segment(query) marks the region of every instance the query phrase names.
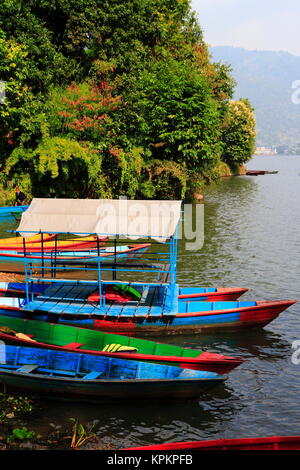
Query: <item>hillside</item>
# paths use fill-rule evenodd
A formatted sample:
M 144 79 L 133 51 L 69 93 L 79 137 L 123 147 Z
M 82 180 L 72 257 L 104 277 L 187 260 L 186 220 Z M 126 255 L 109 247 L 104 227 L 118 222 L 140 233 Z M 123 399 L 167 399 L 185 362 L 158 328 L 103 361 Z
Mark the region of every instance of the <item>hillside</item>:
M 233 75 L 237 83 L 235 98 L 245 97 L 249 99 L 254 107 L 257 120 L 258 135 L 257 140 L 257 145 L 296 145 L 300 140 L 300 106 L 292 103 L 292 83 L 300 78 L 300 58 L 286 52 L 258 51 L 251 51 L 240 48 L 221 46 L 211 48 L 211 52 L 215 61 L 221 61 L 232 65 Z

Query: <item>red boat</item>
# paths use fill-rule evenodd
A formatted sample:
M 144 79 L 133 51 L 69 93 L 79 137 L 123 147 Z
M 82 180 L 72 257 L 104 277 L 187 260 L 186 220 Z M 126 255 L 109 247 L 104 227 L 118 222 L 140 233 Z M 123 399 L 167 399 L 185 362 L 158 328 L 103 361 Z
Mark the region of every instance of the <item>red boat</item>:
M 179 313 L 167 317 L 167 322 L 163 314 L 151 317 L 146 311 L 145 316 L 134 316 L 131 309 L 129 315 L 125 304 L 115 306 L 108 304 L 107 309 L 117 308 L 118 315 L 110 316 L 96 306 L 91 304 L 71 302 L 66 304 L 50 298 L 40 300 L 38 297 L 22 307 L 17 306 L 20 299 L 14 298 L 3 298 L 0 302 L 0 314 L 10 316 L 33 319 L 55 323 L 60 323 L 124 335 L 141 337 L 146 336 L 159 336 L 173 334 L 194 334 L 229 329 L 233 330 L 243 328 L 263 327 L 275 319 L 278 315 L 296 302 L 296 300 L 272 301 L 217 302 L 213 303 L 205 302 L 192 302 L 178 301 Z M 124 311 L 125 315 L 121 316 Z
M 300 436 L 289 436 L 285 437 L 279 436 L 274 437 L 255 438 L 233 439 L 224 439 L 204 441 L 198 441 L 174 443 L 128 448 L 123 450 L 169 450 L 173 451 L 184 450 L 230 450 L 300 450 Z
M 276 174 L 279 172 L 277 171 L 260 170 L 247 170 L 246 175 L 249 176 L 256 176 L 270 174 Z
M 219 301 L 235 301 L 249 290 L 245 288 L 189 288 L 182 287 L 179 292 L 178 299 L 185 301 Z M 0 297 L 15 297 L 24 298 L 26 295 L 26 283 L 0 282 Z M 47 283 L 43 283 L 41 288 L 41 283 L 31 283 L 31 288 L 34 292 L 32 293 L 36 296 L 40 295 L 47 286 Z M 95 302 L 99 301 L 99 294 L 94 294 L 91 301 Z

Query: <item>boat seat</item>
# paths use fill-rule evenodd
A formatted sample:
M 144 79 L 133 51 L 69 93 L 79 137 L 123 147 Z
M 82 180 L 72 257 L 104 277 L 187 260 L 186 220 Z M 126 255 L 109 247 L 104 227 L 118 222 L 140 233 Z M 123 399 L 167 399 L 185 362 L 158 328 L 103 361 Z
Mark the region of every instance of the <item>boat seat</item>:
M 83 346 L 84 343 L 70 342 L 72 343 L 69 343 L 65 345 L 61 346 L 64 348 L 78 349 L 79 348 L 82 346 Z
M 76 372 L 69 371 L 65 370 L 51 369 L 43 367 L 42 369 L 42 366 L 39 370 L 44 373 L 50 374 L 50 376 L 55 375 L 60 375 L 65 376 L 76 377 Z
M 39 365 L 37 364 L 25 364 L 16 370 L 16 372 L 26 373 L 30 373 L 39 367 Z
M 90 372 L 86 375 L 81 378 L 84 380 L 95 380 L 99 378 L 99 376 L 103 375 L 103 372 L 101 371 L 92 371 Z
M 238 304 L 238 308 L 247 307 L 255 306 L 257 305 L 256 301 L 239 301 Z
M 211 311 L 213 308 L 213 304 L 212 302 L 198 301 L 196 302 L 186 302 L 187 306 L 187 313 L 198 312 L 202 312 Z
M 218 302 L 214 302 L 213 305 L 213 309 L 214 311 L 223 310 L 230 310 L 239 308 L 239 305 L 237 301 L 222 301 Z
M 116 352 L 137 352 L 138 350 L 138 349 L 134 347 L 126 346 L 120 344 L 112 343 L 113 344 L 108 344 L 104 347 L 102 351 L 105 352 L 115 353 Z
M 179 295 L 192 295 L 196 294 L 203 293 L 207 292 L 206 288 L 198 288 L 190 287 L 192 288 L 184 287 L 179 289 Z

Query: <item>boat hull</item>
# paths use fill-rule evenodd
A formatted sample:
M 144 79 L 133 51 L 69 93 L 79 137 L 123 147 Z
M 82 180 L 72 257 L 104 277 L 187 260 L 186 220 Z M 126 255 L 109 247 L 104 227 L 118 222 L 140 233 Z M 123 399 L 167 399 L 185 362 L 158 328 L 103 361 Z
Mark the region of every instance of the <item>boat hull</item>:
M 150 363 L 143 363 L 136 361 L 121 360 L 117 358 L 97 357 L 86 354 L 79 354 L 28 347 L 10 346 L 5 345 L 4 349 L 5 361 L 0 366 L 0 382 L 5 385 L 7 390 L 20 390 L 49 396 L 78 399 L 115 400 L 161 398 L 198 398 L 205 391 L 225 381 L 227 376 L 221 376 L 211 372 L 195 371 Z
M 164 322 L 151 320 L 141 323 L 126 321 L 120 322 L 97 319 L 93 320 L 95 329 L 110 332 L 117 332 L 121 334 L 144 337 L 145 336 L 161 336 L 185 334 L 185 335 L 215 332 L 227 330 L 236 330 L 263 327 L 278 317 L 280 313 L 295 303 L 296 301 L 273 301 L 268 302 L 260 301 L 256 306 L 243 309 L 234 309 L 230 311 L 224 311 L 204 312 L 186 315 L 177 314 L 174 318 Z
M 0 249 L 3 250 L 9 249 L 11 247 L 16 250 L 18 249 L 22 249 L 24 240 L 23 237 L 19 236 L 17 237 L 12 237 L 1 239 L 0 240 Z M 26 239 L 26 246 L 31 246 L 35 247 L 36 246 L 41 245 L 41 235 L 39 234 L 37 235 L 33 235 L 33 236 Z M 55 234 L 43 234 L 43 240 L 46 244 L 48 243 L 55 238 Z
M 180 442 L 178 443 L 169 443 L 158 445 L 154 445 L 128 448 L 122 450 L 150 450 L 169 451 L 190 450 L 188 451 L 197 450 L 300 450 L 300 436 L 275 436 L 273 437 L 254 438 L 234 439 L 225 439 L 205 441 Z
M 92 355 L 147 362 L 151 362 L 196 370 L 202 370 L 224 374 L 228 373 L 242 363 L 242 359 L 196 350 L 142 340 L 119 335 L 112 335 L 80 328 L 37 321 L 16 319 L 6 316 L 0 316 L 0 339 L 7 344 L 15 344 L 46 349 L 69 352 L 74 352 Z M 112 344 L 118 344 L 122 346 L 136 348 L 137 352 L 113 352 L 103 351 L 104 347 Z M 18 336 L 13 336 L 4 330 L 8 328 L 19 334 Z
M 296 300 L 289 300 L 287 301 L 259 301 L 253 306 L 228 310 L 214 310 L 184 314 L 178 314 L 164 318 L 143 318 L 112 320 L 103 319 L 97 315 L 58 314 L 45 312 L 23 310 L 15 306 L 4 305 L 0 305 L 0 314 L 5 315 L 69 325 L 123 335 L 140 337 L 149 336 L 160 336 L 186 334 L 194 334 L 215 331 L 215 332 L 227 330 L 238 330 L 250 328 L 263 327 L 278 317 L 278 315 L 296 302 Z M 8 303 L 12 300 L 18 299 L 5 299 Z
M 137 380 L 116 382 L 112 381 L 88 381 L 60 378 L 41 377 L 34 375 L 17 374 L 13 372 L 2 372 L 0 369 L 0 382 L 6 386 L 7 391 L 21 391 L 58 398 L 88 400 L 112 401 L 160 399 L 196 399 L 209 390 L 222 383 L 223 379 L 219 378 L 213 379 L 201 379 L 201 385 L 197 379 L 177 380 L 172 380 L 168 381 L 164 380 Z

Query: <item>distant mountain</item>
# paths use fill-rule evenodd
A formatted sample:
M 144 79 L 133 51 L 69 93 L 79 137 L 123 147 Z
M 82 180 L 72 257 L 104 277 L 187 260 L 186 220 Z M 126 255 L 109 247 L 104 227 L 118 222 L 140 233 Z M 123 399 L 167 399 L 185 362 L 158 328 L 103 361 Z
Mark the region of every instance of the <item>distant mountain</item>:
M 257 145 L 261 146 L 296 145 L 300 142 L 300 104 L 296 105 L 292 101 L 292 96 L 295 91 L 292 87 L 293 82 L 300 80 L 300 58 L 289 53 L 285 52 L 259 51 L 251 51 L 239 48 L 224 46 L 212 47 L 211 51 L 214 61 L 220 61 L 224 63 L 231 64 L 233 75 L 237 83 L 235 98 L 248 98 L 254 107 L 257 120 L 257 128 L 258 132 Z M 300 91 L 297 96 L 300 102 Z

